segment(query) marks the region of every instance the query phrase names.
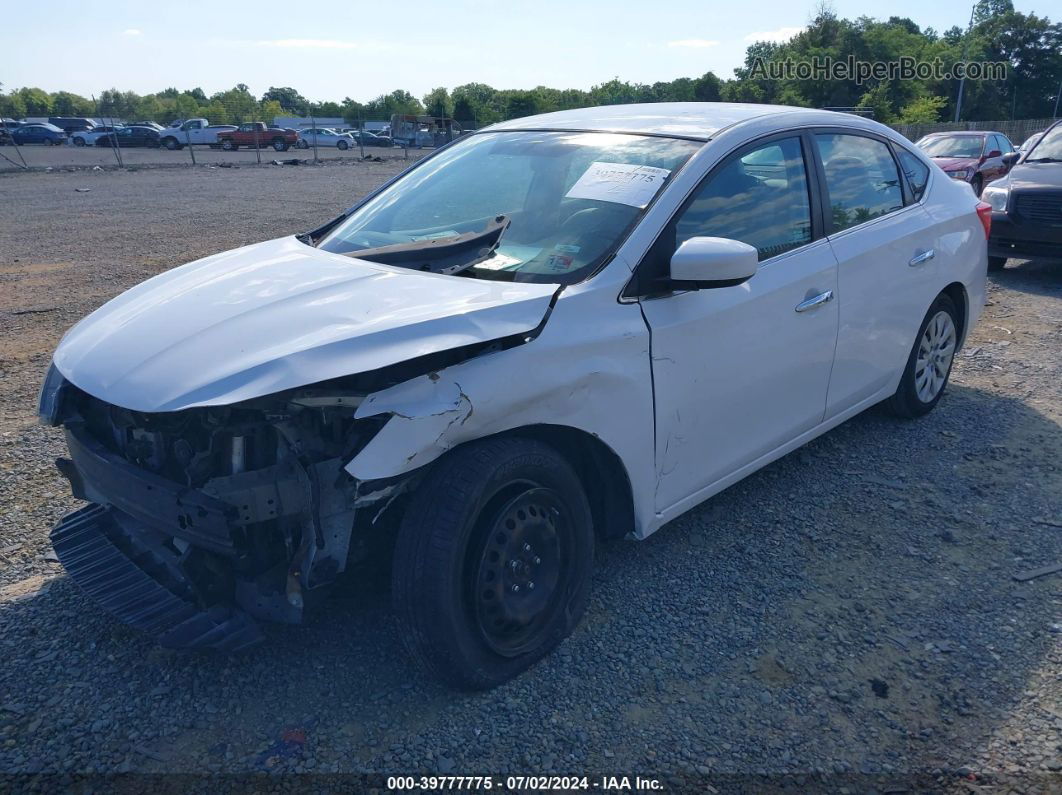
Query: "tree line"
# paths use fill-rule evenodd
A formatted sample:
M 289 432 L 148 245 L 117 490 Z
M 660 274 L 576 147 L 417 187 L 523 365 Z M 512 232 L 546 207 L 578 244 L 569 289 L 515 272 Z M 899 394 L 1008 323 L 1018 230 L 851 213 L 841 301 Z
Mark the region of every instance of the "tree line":
M 869 80 L 789 77 L 769 80 L 761 67 L 772 62 L 842 61 L 850 57 L 866 62 L 895 62 L 904 57 L 926 63 L 1005 62 L 1008 70 L 1004 80 L 966 80 L 961 114 L 963 119 L 989 120 L 1050 117 L 1056 108 L 1062 79 L 1062 26 L 1045 17 L 1016 11 L 1011 0 L 978 0 L 971 25 L 955 26 L 941 33 L 902 17 L 842 19 L 827 6 L 821 7 L 805 29 L 785 42 L 755 42 L 747 48 L 745 63 L 727 80 L 710 73 L 647 84 L 614 79 L 587 89 L 570 88 L 496 89 L 482 82 L 434 89 L 419 98 L 401 88 L 363 103 L 347 97 L 340 101 L 312 102 L 292 87 L 272 87 L 258 98 L 243 84 L 208 96 L 202 89 L 180 90 L 172 88 L 146 95 L 115 89 L 104 90 L 96 98 L 26 87 L 0 94 L 0 116 L 97 116 L 167 123 L 176 118 L 205 117 L 215 124 L 272 119 L 277 116 L 341 117 L 354 126 L 364 120 L 386 120 L 394 113 L 448 116 L 476 126 L 544 112 L 608 104 L 678 101 L 754 102 L 812 107 L 861 107 L 873 109 L 875 118 L 886 123 L 928 123 L 953 117 L 959 82 L 956 77 Z

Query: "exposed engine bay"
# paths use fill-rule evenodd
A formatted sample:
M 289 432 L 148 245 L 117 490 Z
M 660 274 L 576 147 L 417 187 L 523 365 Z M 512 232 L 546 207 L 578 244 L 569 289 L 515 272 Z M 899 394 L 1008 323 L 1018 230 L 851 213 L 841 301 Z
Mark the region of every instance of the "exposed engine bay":
M 165 646 L 229 648 L 248 646 L 262 637 L 252 619 L 297 623 L 350 563 L 366 558 L 377 523 L 417 475 L 390 482 L 359 482 L 342 468 L 388 420 L 387 414 L 356 420 L 353 415 L 364 391 L 353 377 L 342 384 L 298 389 L 229 406 L 194 408 L 168 413 L 139 413 L 103 402 L 67 383 L 62 386 L 55 418 L 64 428 L 71 458 L 57 461 L 75 496 L 95 504 L 66 518 L 52 534 L 58 556 L 74 577 L 113 612 L 132 611 L 143 629 L 153 629 Z M 116 574 L 92 580 L 91 568 L 114 558 L 118 552 L 160 588 L 157 593 L 130 570 L 127 585 Z M 177 613 L 190 616 L 173 627 L 143 626 L 173 595 L 185 604 Z M 139 609 L 113 590 L 144 591 Z

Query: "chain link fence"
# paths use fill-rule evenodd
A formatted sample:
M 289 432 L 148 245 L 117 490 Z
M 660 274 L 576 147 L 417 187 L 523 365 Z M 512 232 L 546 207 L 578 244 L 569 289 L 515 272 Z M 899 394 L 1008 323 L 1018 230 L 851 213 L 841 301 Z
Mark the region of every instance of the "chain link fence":
M 1024 120 L 976 121 L 968 122 L 946 122 L 923 124 L 889 125 L 895 130 L 912 141 L 916 141 L 927 134 L 939 132 L 972 131 L 989 131 L 1003 133 L 1017 146 L 1024 142 L 1030 135 L 1043 131 L 1058 119 L 1026 119 Z
M 197 102 L 184 95 L 180 108 L 146 107 L 143 100 L 123 102 L 121 92 L 107 92 L 98 100 L 92 97 L 92 112 L 82 116 L 37 116 L 30 114 L 21 120 L 3 119 L 0 128 L 0 171 L 212 165 L 226 167 L 242 164 L 312 164 L 332 160 L 412 159 L 480 126 L 475 121 L 435 115 L 393 115 L 356 112 L 328 117 L 311 104 L 284 107 L 277 101 L 258 101 L 250 93 L 236 91 Z M 1016 145 L 1052 124 L 1051 118 L 891 126 L 913 141 L 931 132 L 962 130 L 990 130 L 1005 133 Z
M 275 102 L 259 102 L 249 95 L 227 103 L 214 98 L 205 104 L 186 108 L 187 113 L 175 119 L 172 112 L 149 114 L 93 100 L 93 112 L 82 116 L 27 116 L 19 120 L 3 119 L 0 128 L 0 171 L 43 171 L 68 168 L 108 168 L 256 164 L 313 164 L 331 160 L 414 159 L 477 127 L 474 122 L 429 115 L 397 115 L 354 113 L 343 116 L 320 116 L 309 106 L 285 109 Z

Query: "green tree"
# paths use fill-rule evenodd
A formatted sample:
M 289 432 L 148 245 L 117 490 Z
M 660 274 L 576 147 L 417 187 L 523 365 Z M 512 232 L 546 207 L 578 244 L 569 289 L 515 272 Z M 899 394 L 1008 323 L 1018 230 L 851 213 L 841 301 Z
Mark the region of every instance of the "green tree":
M 309 103 L 297 90 L 291 87 L 271 87 L 262 96 L 262 101 L 275 101 L 279 103 L 282 108 L 290 114 L 301 115 L 305 112 Z
M 79 95 L 64 91 L 58 91 L 52 97 L 51 110 L 53 114 L 63 116 L 94 116 L 94 104 L 88 99 Z
M 15 93 L 23 108 L 23 115 L 34 117 L 50 115 L 52 108 L 52 99 L 48 93 L 39 88 L 31 88 L 27 87 L 18 89 Z
M 937 122 L 940 118 L 941 111 L 948 105 L 947 98 L 936 96 L 923 96 L 912 101 L 901 110 L 897 120 L 900 124 L 924 124 Z
M 445 116 L 452 117 L 454 110 L 454 103 L 448 91 L 445 87 L 438 87 L 433 89 L 422 98 L 423 105 L 427 113 L 436 116 Z

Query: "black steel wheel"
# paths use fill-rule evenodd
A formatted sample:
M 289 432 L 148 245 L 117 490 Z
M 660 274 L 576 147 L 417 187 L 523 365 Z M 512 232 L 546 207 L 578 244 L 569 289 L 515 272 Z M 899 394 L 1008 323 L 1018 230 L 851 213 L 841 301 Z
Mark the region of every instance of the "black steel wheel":
M 592 567 L 594 538 L 590 509 L 576 473 L 561 455 L 540 441 L 518 438 L 500 438 L 471 443 L 455 450 L 435 464 L 414 493 L 406 510 L 395 546 L 392 591 L 405 645 L 423 667 L 452 685 L 476 689 L 492 687 L 510 680 L 547 654 L 573 630 L 585 609 Z
M 550 489 L 536 488 L 531 483 L 517 483 L 510 488 L 516 495 L 503 504 L 483 525 L 481 536 L 476 545 L 481 551 L 476 562 L 476 574 L 469 600 L 474 606 L 478 628 L 486 644 L 500 656 L 514 657 L 527 652 L 561 603 L 558 586 L 564 579 L 565 569 L 570 566 L 574 552 L 571 535 L 563 530 L 571 520 L 560 497 Z

